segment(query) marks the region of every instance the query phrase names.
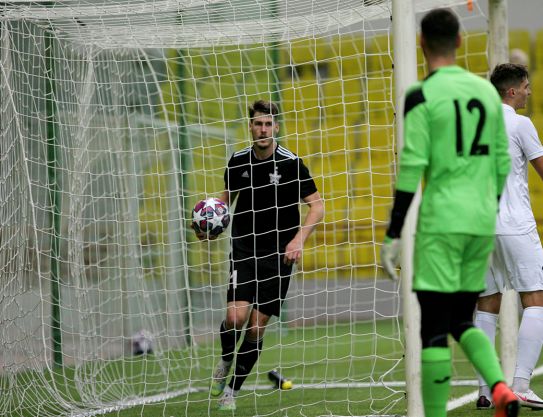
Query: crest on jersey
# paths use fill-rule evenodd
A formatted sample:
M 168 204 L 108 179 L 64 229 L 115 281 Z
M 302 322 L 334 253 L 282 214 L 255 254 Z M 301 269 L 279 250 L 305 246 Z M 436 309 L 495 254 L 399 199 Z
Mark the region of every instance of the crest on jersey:
M 269 175 L 270 179 L 270 184 L 279 184 L 279 179 L 280 181 L 281 176 L 278 172 L 278 169 L 276 165 L 274 173 L 270 173 Z

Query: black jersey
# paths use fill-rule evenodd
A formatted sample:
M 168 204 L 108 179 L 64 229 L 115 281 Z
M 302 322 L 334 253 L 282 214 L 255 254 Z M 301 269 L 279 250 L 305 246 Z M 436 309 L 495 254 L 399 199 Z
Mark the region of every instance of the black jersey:
M 316 192 L 317 188 L 302 160 L 284 147 L 278 145 L 269 159 L 259 160 L 255 156 L 251 146 L 233 154 L 224 173 L 225 187 L 230 193 L 238 193 L 237 203 L 233 218 L 232 231 L 232 241 L 234 258 L 240 258 L 249 254 L 262 255 L 284 252 L 286 246 L 296 234 L 300 226 L 299 200 Z

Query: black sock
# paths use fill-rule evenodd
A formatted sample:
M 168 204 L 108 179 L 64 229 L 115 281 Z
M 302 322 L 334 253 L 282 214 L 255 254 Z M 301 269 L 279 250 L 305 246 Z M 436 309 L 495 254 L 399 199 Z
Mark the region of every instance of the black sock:
M 230 387 L 235 391 L 239 390 L 247 377 L 250 373 L 260 354 L 263 344 L 263 340 L 262 338 L 256 341 L 250 341 L 245 337 L 241 345 L 237 354 L 235 372 L 229 384 Z
M 222 351 L 222 359 L 226 362 L 232 362 L 234 357 L 234 352 L 238 341 L 241 335 L 241 331 L 234 329 L 227 330 L 225 327 L 225 322 L 223 321 L 220 327 L 220 335 Z

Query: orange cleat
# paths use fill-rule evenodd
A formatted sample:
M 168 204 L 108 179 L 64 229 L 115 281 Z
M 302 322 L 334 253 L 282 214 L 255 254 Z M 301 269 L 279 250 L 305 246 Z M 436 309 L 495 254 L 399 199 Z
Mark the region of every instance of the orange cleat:
M 500 382 L 495 385 L 493 390 L 492 395 L 493 402 L 495 406 L 495 417 L 517 417 L 519 412 L 520 406 L 517 396 L 513 393 L 509 387 L 503 382 Z

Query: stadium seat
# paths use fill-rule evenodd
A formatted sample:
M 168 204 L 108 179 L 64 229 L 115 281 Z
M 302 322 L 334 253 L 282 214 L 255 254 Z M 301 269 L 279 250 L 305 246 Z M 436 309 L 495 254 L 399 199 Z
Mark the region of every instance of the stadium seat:
M 323 115 L 326 119 L 333 118 L 339 118 L 343 119 L 344 111 L 344 107 L 343 84 L 341 79 L 330 79 L 321 81 L 320 94 L 320 103 L 322 107 Z M 331 122 L 333 126 L 337 123 Z
M 365 43 L 363 37 L 357 33 L 355 34 L 346 34 L 335 37 L 332 46 L 335 54 L 341 61 L 342 78 L 345 79 L 354 77 L 358 77 L 367 72 L 366 63 L 366 56 L 364 52 Z
M 357 77 L 355 78 L 351 78 L 343 79 L 344 113 L 347 127 L 362 123 L 361 117 L 363 96 L 362 93 L 362 88 L 363 78 Z
M 374 74 L 379 74 L 382 76 L 390 76 L 392 73 L 393 64 L 392 55 L 392 47 L 393 43 L 392 36 L 388 34 L 382 34 L 384 35 L 379 35 L 366 39 L 367 51 L 367 57 L 366 57 L 368 72 L 369 75 Z
M 457 52 L 457 64 L 462 67 L 467 69 L 472 72 L 482 75 L 487 73 L 489 68 L 487 53 L 488 48 L 487 39 L 487 34 L 482 32 L 468 32 L 465 33 L 460 47 Z

